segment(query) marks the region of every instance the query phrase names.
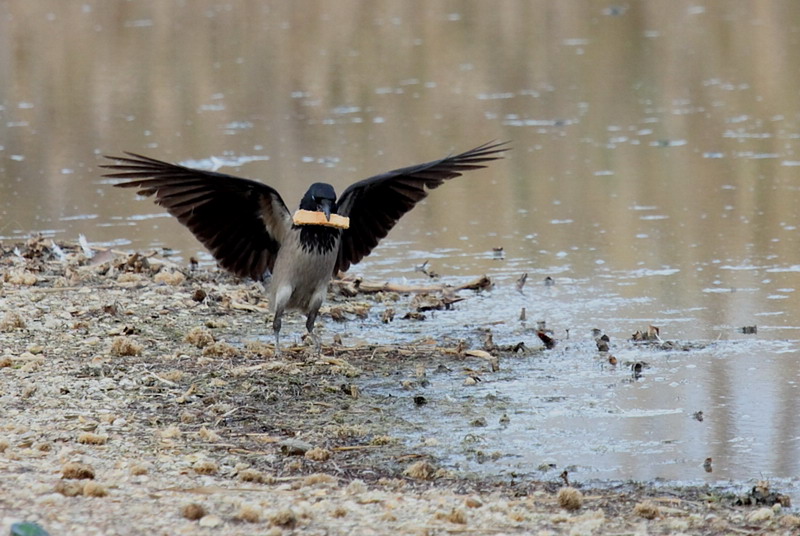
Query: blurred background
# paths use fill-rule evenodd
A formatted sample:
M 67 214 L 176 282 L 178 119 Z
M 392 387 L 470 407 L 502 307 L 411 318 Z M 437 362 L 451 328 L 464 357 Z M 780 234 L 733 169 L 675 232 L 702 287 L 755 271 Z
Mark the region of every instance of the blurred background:
M 723 444 L 744 430 L 757 442 L 744 442 L 749 453 L 762 441 L 788 449 L 778 456 L 757 458 L 783 476 L 797 470 L 797 410 L 800 243 L 797 230 L 800 207 L 800 2 L 790 1 L 440 1 L 348 0 L 251 2 L 130 0 L 115 1 L 10 0 L 0 3 L 0 239 L 7 245 L 36 233 L 66 241 L 84 234 L 90 243 L 128 249 L 169 248 L 181 263 L 193 254 L 212 264 L 195 239 L 157 206 L 101 178 L 102 155 L 126 151 L 261 180 L 278 189 L 292 209 L 311 181 L 330 181 L 340 193 L 351 182 L 388 170 L 431 160 L 493 140 L 510 140 L 513 148 L 506 158 L 445 186 L 403 220 L 372 256 L 351 270 L 371 278 L 425 278 L 414 268 L 425 261 L 448 282 L 489 273 L 497 284 L 494 302 L 466 306 L 449 331 L 473 322 L 499 322 L 498 332 L 511 339 L 523 331 L 514 321 L 523 306 L 532 319 L 587 337 L 595 326 L 619 338 L 655 323 L 668 338 L 737 341 L 685 373 L 699 382 L 691 393 L 659 395 L 662 400 L 698 400 L 696 406 L 724 408 L 727 400 L 758 392 L 760 400 L 742 399 L 742 405 L 775 418 L 748 428 L 738 420 L 747 410 L 729 408 L 729 425 L 714 436 Z M 717 456 L 754 468 L 759 464 L 735 452 Z M 530 274 L 526 295 L 515 291 L 515 282 L 523 272 Z M 739 332 L 757 324 L 758 340 Z M 547 275 L 557 280 L 552 290 L 540 284 Z
M 771 289 L 781 304 L 744 299 L 731 323 L 748 323 L 755 312 L 798 306 L 794 294 L 779 289 L 794 286 L 800 262 L 797 233 L 800 100 L 797 95 L 800 60 L 800 4 L 789 1 L 553 2 L 545 1 L 457 2 L 325 1 L 281 2 L 160 1 L 45 2 L 3 1 L 0 16 L 0 238 L 11 241 L 38 232 L 73 241 L 82 232 L 90 242 L 135 248 L 168 247 L 187 257 L 204 251 L 189 233 L 148 200 L 137 202 L 132 192 L 113 189 L 100 178 L 101 155 L 129 151 L 262 180 L 279 189 L 291 209 L 311 181 L 332 182 L 340 192 L 351 182 L 386 170 L 435 159 L 494 139 L 513 142 L 509 157 L 440 190 L 400 223 L 387 242 L 423 252 L 455 248 L 467 258 L 444 257 L 435 267 L 441 274 L 495 270 L 490 249 L 502 246 L 514 270 L 576 278 L 625 275 L 634 288 L 627 297 L 656 292 L 678 308 L 708 289 L 754 288 L 771 276 L 747 267 L 792 271 L 791 281 Z M 412 268 L 384 247 L 373 260 L 389 255 L 390 277 Z M 707 320 L 720 319 L 721 304 Z

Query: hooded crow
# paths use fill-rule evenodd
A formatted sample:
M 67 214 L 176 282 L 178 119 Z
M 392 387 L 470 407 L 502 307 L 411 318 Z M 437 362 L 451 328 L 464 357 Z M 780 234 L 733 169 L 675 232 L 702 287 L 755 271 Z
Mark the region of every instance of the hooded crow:
M 124 180 L 114 185 L 123 188 L 138 188 L 138 195 L 155 197 L 155 201 L 186 226 L 211 253 L 222 267 L 239 276 L 261 281 L 269 277 L 270 303 L 274 313 L 273 327 L 276 343 L 276 353 L 280 353 L 279 335 L 282 315 L 287 310 L 298 310 L 307 316 L 306 327 L 319 349 L 319 340 L 313 333 L 314 323 L 332 277 L 357 263 L 370 253 L 402 216 L 428 195 L 428 191 L 466 171 L 483 168 L 507 149 L 507 144 L 491 142 L 462 153 L 434 161 L 391 171 L 362 180 L 349 186 L 338 199 L 332 185 L 324 183 L 313 183 L 301 199 L 298 213 L 293 216 L 277 191 L 263 183 L 215 172 L 194 169 L 127 152 L 125 157 L 105 157 L 118 162 L 100 166 L 114 171 L 104 176 Z

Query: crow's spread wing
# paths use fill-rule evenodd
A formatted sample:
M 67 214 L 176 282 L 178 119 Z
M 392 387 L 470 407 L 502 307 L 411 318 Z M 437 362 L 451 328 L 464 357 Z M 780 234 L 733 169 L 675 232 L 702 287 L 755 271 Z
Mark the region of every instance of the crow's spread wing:
M 343 233 L 335 271 L 344 271 L 365 257 L 391 229 L 402 216 L 428 195 L 428 191 L 441 185 L 445 180 L 460 176 L 463 172 L 486 167 L 485 163 L 500 158 L 500 154 L 509 149 L 507 143 L 490 142 L 463 153 L 438 160 L 392 171 L 365 179 L 349 186 L 339 198 L 337 213 L 350 218 L 350 226 Z
M 213 255 L 221 266 L 237 275 L 260 280 L 273 269 L 278 250 L 291 225 L 291 215 L 278 192 L 265 184 L 220 173 L 193 169 L 126 152 L 126 157 L 106 157 L 118 163 L 100 166 L 113 171 L 104 176 L 124 180 L 114 186 L 126 188 L 138 188 L 138 195 L 155 196 L 155 201 L 186 226 Z

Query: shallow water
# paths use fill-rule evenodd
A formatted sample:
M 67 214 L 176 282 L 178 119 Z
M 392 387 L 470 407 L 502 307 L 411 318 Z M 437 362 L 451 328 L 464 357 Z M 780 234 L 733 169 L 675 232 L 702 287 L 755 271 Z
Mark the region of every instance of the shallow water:
M 486 329 L 492 332 L 495 344 L 508 345 L 523 342 L 530 348 L 542 347 L 534 333 L 539 320 L 544 320 L 559 341 L 555 349 L 502 359 L 499 373 L 479 373 L 480 383 L 465 387 L 466 369 L 483 370 L 487 365 L 477 358 L 454 362 L 448 374 L 427 370 L 428 384 L 409 393 L 402 385 L 404 379 L 416 380 L 416 370 L 401 371 L 400 378 L 366 381 L 362 390 L 379 393 L 396 402 L 417 430 L 408 437 L 415 444 L 428 446 L 463 470 L 506 475 L 570 471 L 572 480 L 603 479 L 667 479 L 693 483 L 770 478 L 797 492 L 795 477 L 800 469 L 800 429 L 798 401 L 800 374 L 796 357 L 800 348 L 795 329 L 769 315 L 752 314 L 759 333 L 743 334 L 739 323 L 701 323 L 698 318 L 710 307 L 697 304 L 665 311 L 658 308 L 658 300 L 650 297 L 628 298 L 613 288 L 621 281 L 646 289 L 651 277 L 670 277 L 666 274 L 649 274 L 617 279 L 604 278 L 601 283 L 557 279 L 554 287 L 532 282 L 519 294 L 514 279 L 496 275 L 497 288 L 479 293 L 461 292 L 467 299 L 454 305 L 454 311 L 440 311 L 424 322 L 395 321 L 390 331 L 376 319 L 343 327 L 329 326 L 355 338 L 381 339 L 389 331 L 394 340 L 408 342 L 423 337 L 460 337 L 480 347 Z M 651 323 L 661 328 L 662 339 L 674 342 L 676 349 L 664 350 L 630 342 L 631 333 L 646 329 Z M 611 337 L 610 353 L 619 363 L 610 366 L 607 354 L 599 353 L 591 329 L 599 328 Z M 415 408 L 410 399 L 419 393 L 430 402 L 422 408 Z M 751 289 L 745 296 L 769 300 L 762 289 Z M 645 363 L 641 376 L 632 374 L 632 363 Z M 715 301 L 719 293 L 710 291 L 700 296 Z M 711 473 L 702 466 L 708 457 L 713 459 Z M 740 292 L 728 292 L 731 303 L 738 301 Z M 526 306 L 526 321 L 519 321 L 519 310 Z M 486 426 L 473 426 L 477 418 L 485 419 Z
M 532 329 L 543 320 L 562 342 L 550 353 L 505 361 L 499 374 L 465 390 L 460 372 L 432 378 L 427 397 L 448 402 L 409 410 L 409 419 L 447 446 L 451 437 L 474 437 L 483 452 L 502 452 L 500 459 L 480 462 L 464 444 L 453 450 L 453 462 L 472 470 L 510 472 L 549 463 L 574 467 L 579 478 L 794 479 L 800 472 L 798 390 L 800 333 L 799 146 L 800 4 L 793 2 L 639 2 L 621 7 L 546 1 L 503 5 L 375 2 L 274 2 L 243 5 L 201 0 L 188 3 L 135 0 L 128 2 L 4 2 L 0 9 L 0 168 L 0 239 L 11 242 L 36 232 L 71 241 L 83 233 L 91 243 L 131 249 L 171 248 L 181 263 L 193 254 L 210 263 L 191 235 L 149 201 L 140 201 L 100 177 L 101 155 L 129 151 L 264 180 L 281 191 L 291 208 L 311 180 L 328 180 L 340 191 L 353 180 L 472 147 L 490 139 L 511 140 L 513 148 L 506 159 L 445 186 L 407 216 L 372 256 L 352 270 L 368 278 L 427 283 L 415 267 L 425 261 L 448 282 L 459 283 L 486 272 L 496 286 L 420 323 L 396 320 L 388 330 L 374 318 L 324 330 L 344 329 L 350 339 L 409 341 L 430 334 L 480 341 L 481 329 L 491 329 L 498 344 L 538 345 Z M 689 352 L 655 352 L 624 343 L 632 332 L 658 325 L 663 338 L 702 345 Z M 650 367 L 634 382 L 625 366 L 609 367 L 598 356 L 589 330 L 606 331 L 619 361 L 646 361 Z M 478 430 L 449 413 L 463 404 L 489 424 Z M 521 294 L 514 283 L 525 272 L 529 279 Z M 704 458 L 713 457 L 713 474 L 702 470 Z M 740 333 L 744 326 L 757 326 L 757 335 Z M 501 428 L 497 420 L 504 411 L 511 421 Z M 373 387 L 393 393 L 394 383 Z

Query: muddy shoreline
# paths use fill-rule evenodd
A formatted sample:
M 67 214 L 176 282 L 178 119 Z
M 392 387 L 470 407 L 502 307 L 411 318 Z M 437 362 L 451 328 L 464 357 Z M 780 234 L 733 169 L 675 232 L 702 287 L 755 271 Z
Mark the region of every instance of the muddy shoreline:
M 300 340 L 302 319 L 291 320 L 289 339 L 299 343 L 275 358 L 267 322 L 268 304 L 261 285 L 237 280 L 216 270 L 190 269 L 155 254 L 131 254 L 102 250 L 86 251 L 79 246 L 36 238 L 25 243 L 0 245 L 0 402 L 3 408 L 0 424 L 0 532 L 19 521 L 36 522 L 53 534 L 253 534 L 331 534 L 562 533 L 595 534 L 635 532 L 714 534 L 729 532 L 790 534 L 800 528 L 800 518 L 780 503 L 778 491 L 750 490 L 753 505 L 740 505 L 733 494 L 708 487 L 674 487 L 660 483 L 632 483 L 600 487 L 566 486 L 564 479 L 537 480 L 535 473 L 489 478 L 456 472 L 420 446 L 406 444 L 397 434 L 407 423 L 372 392 L 361 388 L 364 378 L 390 378 L 408 387 L 407 409 L 426 402 L 415 398 L 414 386 L 441 367 L 464 370 L 465 381 L 492 372 L 495 361 L 544 350 L 494 347 L 488 352 L 473 340 L 421 340 L 414 344 L 379 346 L 337 341 L 337 324 L 369 315 L 390 320 L 421 309 L 418 295 L 386 288 L 363 293 L 352 280 L 332 286 L 332 297 L 321 316 L 324 351 L 318 356 Z M 446 307 L 454 291 L 428 292 L 425 307 Z

